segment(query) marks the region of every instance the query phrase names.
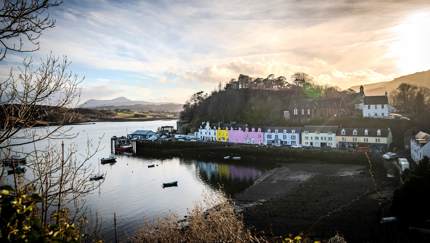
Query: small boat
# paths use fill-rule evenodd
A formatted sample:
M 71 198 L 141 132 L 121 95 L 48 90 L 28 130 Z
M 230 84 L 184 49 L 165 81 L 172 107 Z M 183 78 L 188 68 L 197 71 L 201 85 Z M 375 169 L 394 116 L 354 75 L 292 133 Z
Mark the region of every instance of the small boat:
M 232 159 L 235 160 L 241 160 L 241 157 L 239 156 L 233 156 Z
M 90 177 L 90 181 L 96 181 L 104 179 L 104 175 L 96 175 L 92 177 Z
M 8 175 L 15 174 L 22 174 L 26 172 L 26 168 L 19 166 L 13 169 L 9 170 L 8 171 Z
M 116 163 L 116 158 L 113 156 L 111 156 L 107 158 L 102 158 L 101 160 L 101 164 L 111 164 Z
M 150 164 L 152 165 L 148 165 L 148 168 L 154 168 L 155 166 L 155 164 Z
M 174 182 L 163 183 L 162 187 L 164 188 L 169 187 L 177 187 L 178 186 L 178 182 L 176 181 L 172 181 Z
M 230 159 L 230 156 L 226 156 L 225 155 L 224 160 L 226 160 Z
M 384 154 L 383 155 L 382 157 L 387 160 L 389 160 L 393 159 L 398 158 L 398 155 L 396 153 L 390 152 L 388 152 Z
M 130 156 L 132 156 L 134 154 L 130 152 L 124 152 L 123 155 Z

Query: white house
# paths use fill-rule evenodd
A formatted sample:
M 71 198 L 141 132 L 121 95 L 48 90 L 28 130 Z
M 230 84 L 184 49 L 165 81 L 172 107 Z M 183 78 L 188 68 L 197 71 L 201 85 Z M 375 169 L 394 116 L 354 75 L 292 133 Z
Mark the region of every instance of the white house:
M 426 157 L 430 158 L 430 134 L 421 131 L 416 134 L 416 135 L 412 137 L 410 143 L 411 157 L 415 162 L 419 162 L 420 161 L 425 157 Z
M 197 134 L 197 138 L 202 141 L 216 141 L 216 129 L 215 127 L 211 128 L 209 122 L 206 122 L 206 124 L 201 126 L 198 131 Z
M 361 104 L 363 118 L 364 117 L 373 118 L 384 118 L 386 119 L 390 117 L 390 113 L 392 109 L 388 101 L 387 92 L 385 95 L 381 96 L 364 96 L 362 106 Z
M 336 140 L 336 132 L 338 128 L 338 126 L 304 126 L 304 127 L 301 134 L 302 146 L 307 147 L 314 147 L 323 148 L 327 147 L 331 148 L 335 148 L 337 147 Z
M 300 136 L 301 128 L 289 128 L 281 127 L 279 128 L 273 127 L 271 128 L 267 128 L 264 134 L 264 144 L 269 145 L 286 145 L 284 146 L 300 145 Z
M 384 150 L 389 148 L 392 142 L 392 134 L 390 128 L 385 128 L 381 129 L 377 128 L 339 128 L 337 132 L 336 140 L 339 148 L 349 148 L 368 147 L 379 149 L 384 149 Z

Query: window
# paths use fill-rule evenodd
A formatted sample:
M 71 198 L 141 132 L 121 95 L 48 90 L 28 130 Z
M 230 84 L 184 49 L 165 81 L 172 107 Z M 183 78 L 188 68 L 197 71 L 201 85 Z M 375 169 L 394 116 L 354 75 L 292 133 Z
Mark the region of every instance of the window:
M 381 136 L 381 130 L 379 128 L 377 131 L 377 136 Z
M 310 115 L 311 113 L 309 107 L 307 110 L 307 115 Z
M 345 135 L 346 133 L 345 129 L 342 129 L 341 131 L 341 135 Z
M 315 137 L 315 140 L 319 140 L 319 137 Z
M 356 136 L 357 134 L 357 130 L 355 128 L 353 131 L 353 135 Z
M 382 103 L 381 108 L 384 109 L 385 107 L 384 103 L 383 105 Z
M 296 139 L 296 136 L 295 135 L 291 135 L 291 139 L 294 140 Z
M 291 133 L 295 133 L 295 130 L 292 130 Z
M 367 136 L 368 134 L 368 129 L 365 129 L 364 131 L 364 135 Z
M 278 133 L 278 129 L 275 129 L 275 133 Z
M 342 137 L 342 141 L 344 141 L 345 143 L 346 139 L 345 137 L 344 137 Z
M 364 142 L 368 142 L 368 138 L 364 138 Z
M 303 137 L 307 140 L 309 139 L 308 136 Z
M 278 140 L 278 136 L 279 135 L 275 134 L 275 140 Z
M 305 110 L 303 109 L 301 109 L 301 114 L 304 115 L 305 114 Z
M 380 142 L 380 138 L 376 138 L 376 142 L 379 143 Z
M 355 136 L 353 139 L 353 142 L 357 142 L 357 138 Z
M 368 109 L 372 108 L 370 107 L 372 106 L 368 105 Z
M 267 136 L 267 139 L 271 139 L 272 137 L 271 133 L 270 135 L 269 133 Z
M 381 116 L 385 116 L 384 113 L 381 113 Z
M 328 140 L 331 141 L 332 141 L 332 137 L 328 137 Z
M 285 140 L 287 139 L 287 135 L 285 133 L 283 136 L 284 141 Z
M 294 115 L 298 115 L 298 111 L 297 108 L 294 108 L 293 113 Z
M 377 117 L 378 115 L 379 114 L 375 113 L 374 116 Z

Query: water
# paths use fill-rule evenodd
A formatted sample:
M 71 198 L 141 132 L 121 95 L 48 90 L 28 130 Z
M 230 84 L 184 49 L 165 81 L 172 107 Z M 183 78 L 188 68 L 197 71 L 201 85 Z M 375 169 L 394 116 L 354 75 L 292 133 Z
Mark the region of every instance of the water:
M 71 144 L 75 145 L 78 152 L 78 157 L 84 157 L 88 140 L 95 144 L 100 141 L 101 146 L 97 153 L 89 162 L 94 170 L 106 173 L 106 178 L 99 189 L 85 196 L 85 206 L 91 221 L 94 222 L 94 216 L 96 212 L 102 218 L 101 233 L 108 242 L 113 238 L 113 217 L 114 211 L 117 216 L 119 236 L 124 239 L 135 232 L 145 220 L 151 220 L 172 213 L 182 216 L 186 215 L 188 210 L 198 203 L 202 202 L 209 195 L 214 194 L 233 196 L 249 187 L 265 170 L 261 165 L 253 165 L 240 160 L 240 164 L 225 164 L 225 162 L 188 160 L 177 158 L 162 160 L 158 160 L 127 156 L 118 156 L 117 162 L 113 165 L 100 165 L 100 158 L 108 156 L 110 152 L 110 137 L 125 135 L 139 129 L 145 129 L 156 130 L 159 126 L 171 125 L 175 126 L 176 121 L 149 121 L 145 122 L 103 122 L 90 124 L 67 126 L 66 129 L 70 129 L 69 133 L 76 134 L 75 138 L 64 140 L 66 148 Z M 37 143 L 37 148 L 42 148 L 48 144 L 60 146 L 61 140 L 50 139 L 52 140 Z M 162 188 L 162 182 L 178 181 L 178 187 Z M 21 150 L 29 150 L 32 146 L 22 146 Z M 148 164 L 158 164 L 153 168 L 148 168 Z M 30 172 L 26 173 L 26 177 L 31 176 Z

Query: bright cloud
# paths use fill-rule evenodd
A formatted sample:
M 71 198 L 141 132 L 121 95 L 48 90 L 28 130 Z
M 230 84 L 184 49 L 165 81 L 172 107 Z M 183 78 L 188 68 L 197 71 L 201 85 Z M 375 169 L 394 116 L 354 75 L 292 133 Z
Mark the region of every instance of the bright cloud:
M 73 62 L 73 70 L 87 77 L 82 88 L 82 100 L 90 98 L 110 98 L 121 96 L 141 100 L 155 100 L 184 102 L 191 94 L 200 90 L 211 91 L 221 82 L 226 82 L 242 73 L 253 76 L 266 76 L 270 74 L 289 76 L 297 71 L 310 73 L 320 83 L 347 88 L 357 84 L 389 80 L 399 75 L 430 68 L 428 45 L 413 45 L 413 56 L 404 47 L 411 47 L 410 38 L 421 44 L 427 43 L 430 35 L 423 26 L 430 13 L 430 2 L 421 0 L 407 1 L 315 1 L 254 0 L 245 2 L 236 0 L 204 1 L 131 1 L 125 2 L 100 0 L 96 1 L 67 1 L 53 13 L 57 20 L 56 28 L 45 33 L 40 40 L 42 49 L 37 55 L 45 55 L 51 51 L 55 54 L 68 56 Z

